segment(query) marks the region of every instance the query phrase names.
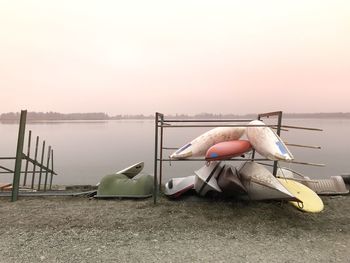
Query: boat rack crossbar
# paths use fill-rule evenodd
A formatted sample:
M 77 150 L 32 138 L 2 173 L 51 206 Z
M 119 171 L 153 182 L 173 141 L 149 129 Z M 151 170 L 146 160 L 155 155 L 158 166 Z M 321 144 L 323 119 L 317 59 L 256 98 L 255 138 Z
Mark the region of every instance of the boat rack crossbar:
M 0 157 L 0 160 L 15 160 L 15 167 L 13 169 L 0 165 L 0 174 L 13 174 L 13 180 L 11 192 L 11 201 L 16 201 L 18 198 L 21 185 L 23 190 L 32 191 L 34 195 L 36 191 L 45 192 L 52 189 L 53 176 L 58 174 L 54 170 L 54 162 L 53 160 L 54 152 L 51 146 L 45 147 L 45 140 L 42 141 L 42 145 L 40 153 L 40 160 L 38 159 L 39 151 L 39 145 L 40 137 L 36 136 L 34 157 L 30 157 L 31 151 L 32 133 L 31 129 L 28 134 L 27 149 L 27 153 L 23 153 L 25 137 L 25 131 L 27 112 L 26 110 L 22 110 L 20 115 L 19 130 L 18 134 L 16 156 L 14 157 Z M 25 167 L 22 171 L 22 162 L 25 161 Z M 21 176 L 23 173 L 23 179 L 21 184 Z M 32 166 L 32 170 L 28 169 Z

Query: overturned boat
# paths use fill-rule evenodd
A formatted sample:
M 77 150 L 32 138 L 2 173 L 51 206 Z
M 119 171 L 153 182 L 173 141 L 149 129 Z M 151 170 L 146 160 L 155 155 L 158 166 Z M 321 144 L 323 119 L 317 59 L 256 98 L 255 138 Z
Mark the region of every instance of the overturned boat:
M 96 198 L 144 198 L 152 196 L 153 192 L 153 181 L 154 179 L 152 175 L 144 174 L 139 174 L 130 178 L 131 174 L 139 173 L 140 167 L 135 169 L 129 167 L 128 171 L 133 171 L 132 173 L 128 172 L 126 176 L 124 173 L 119 173 L 107 175 L 103 177 L 98 186 Z
M 238 176 L 238 172 L 236 168 L 229 165 L 227 165 L 224 169 L 222 173 L 219 175 L 217 179 L 218 185 L 222 191 L 224 195 L 229 196 L 239 196 L 247 194 L 247 192 L 244 186 L 240 180 Z
M 178 198 L 185 193 L 189 191 L 194 189 L 195 175 L 179 178 L 173 178 L 168 181 L 165 185 L 164 192 L 165 195 L 171 198 Z
M 262 165 L 250 161 L 244 163 L 242 167 L 238 171 L 240 179 L 246 190 L 250 199 L 253 200 L 267 200 L 272 199 L 281 200 L 300 201 L 291 193 L 273 176 L 271 172 Z
M 222 192 L 222 191 L 218 185 L 217 181 L 217 177 L 222 173 L 226 165 L 222 166 L 220 162 L 213 161 L 215 162 L 210 162 L 207 166 L 207 164 L 195 172 L 195 179 L 194 186 L 195 190 L 199 195 L 204 196 L 210 192 Z
M 128 167 L 116 172 L 115 174 L 121 174 L 126 176 L 131 179 L 132 178 L 139 174 L 143 169 L 144 167 L 144 162 L 138 162 Z M 99 182 L 95 185 L 98 186 L 100 185 L 100 182 Z

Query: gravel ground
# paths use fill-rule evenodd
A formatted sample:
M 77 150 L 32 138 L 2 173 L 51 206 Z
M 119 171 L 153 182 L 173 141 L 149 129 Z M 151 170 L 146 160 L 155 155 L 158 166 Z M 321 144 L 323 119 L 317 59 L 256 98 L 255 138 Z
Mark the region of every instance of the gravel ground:
M 152 199 L 140 200 L 95 200 L 79 197 L 22 198 L 14 203 L 9 202 L 9 198 L 0 198 L 0 262 L 215 262 L 350 262 L 350 195 L 333 197 L 323 197 L 325 208 L 324 212 L 317 214 L 307 214 L 299 211 L 287 203 L 205 199 L 201 199 L 189 196 L 179 201 L 170 201 L 162 197 L 157 205 L 153 205 Z

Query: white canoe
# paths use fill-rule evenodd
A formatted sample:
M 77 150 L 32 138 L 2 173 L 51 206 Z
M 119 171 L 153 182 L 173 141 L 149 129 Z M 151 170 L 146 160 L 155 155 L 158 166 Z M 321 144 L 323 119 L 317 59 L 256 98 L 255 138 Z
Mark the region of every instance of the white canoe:
M 204 156 L 209 148 L 214 145 L 221 142 L 228 141 L 237 140 L 244 134 L 245 128 L 243 127 L 217 127 L 201 135 L 190 142 L 181 147 L 177 151 L 170 155 L 170 158 L 175 159 L 182 159 L 190 157 L 195 157 Z
M 254 162 L 247 162 L 240 168 L 239 173 L 240 179 L 244 186 L 247 191 L 248 195 L 251 200 L 267 200 L 271 199 L 284 200 L 290 200 L 294 201 L 297 200 L 295 196 L 286 189 L 263 165 L 258 164 Z
M 173 178 L 168 181 L 165 185 L 164 194 L 171 198 L 177 198 L 179 197 L 186 192 L 190 190 L 194 189 L 195 175 L 179 178 Z
M 295 158 L 293 156 L 286 146 L 282 140 L 271 128 L 266 126 L 265 127 L 253 127 L 257 125 L 266 125 L 262 121 L 254 120 L 248 124 L 254 126 L 252 127 L 247 127 L 246 132 L 248 139 L 253 146 L 254 149 L 261 155 L 271 160 L 280 160 L 291 161 Z
M 199 195 L 204 196 L 209 192 L 213 191 L 216 192 L 222 192 L 217 182 L 217 178 L 224 169 L 225 166 L 221 166 L 220 163 L 221 162 L 217 162 L 213 161 L 215 162 L 210 162 L 209 165 L 206 165 L 199 169 L 200 170 L 195 171 L 195 178 L 194 187 L 196 191 Z

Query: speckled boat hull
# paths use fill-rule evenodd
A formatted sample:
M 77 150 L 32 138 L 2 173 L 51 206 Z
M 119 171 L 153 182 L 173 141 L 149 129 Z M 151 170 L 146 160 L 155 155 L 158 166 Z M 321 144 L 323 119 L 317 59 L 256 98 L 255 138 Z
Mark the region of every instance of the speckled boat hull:
M 239 171 L 239 175 L 240 179 L 246 190 L 250 199 L 253 200 L 268 200 L 272 199 L 279 200 L 300 201 L 296 197 L 285 188 L 269 171 L 263 166 L 254 162 L 245 162 Z

